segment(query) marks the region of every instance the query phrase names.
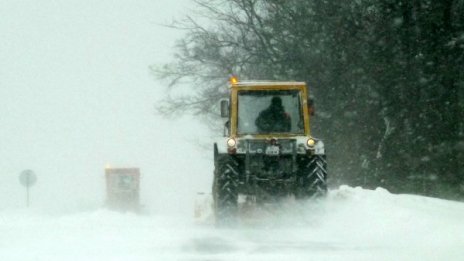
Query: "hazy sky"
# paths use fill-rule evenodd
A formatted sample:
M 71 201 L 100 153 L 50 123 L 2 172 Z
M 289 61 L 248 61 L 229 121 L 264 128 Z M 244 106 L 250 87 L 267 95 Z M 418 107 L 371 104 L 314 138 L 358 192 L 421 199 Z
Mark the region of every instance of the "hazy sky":
M 106 164 L 122 167 L 140 167 L 142 172 L 142 202 L 157 207 L 172 193 L 182 189 L 185 197 L 192 191 L 210 187 L 209 181 L 212 167 L 204 170 L 203 166 L 209 166 L 209 152 L 196 148 L 191 141 L 201 135 L 199 127 L 184 129 L 185 120 L 167 121 L 154 114 L 154 105 L 166 89 L 149 74 L 148 66 L 168 61 L 172 55 L 174 42 L 182 33 L 159 25 L 187 13 L 192 4 L 187 0 L 102 0 L 98 1 L 82 0 L 41 1 L 1 0 L 0 8 L 0 209 L 6 207 L 20 207 L 24 205 L 24 189 L 19 185 L 18 176 L 23 169 L 33 169 L 38 177 L 38 182 L 32 189 L 33 205 L 61 208 L 68 204 L 70 208 L 79 207 L 92 207 L 102 203 L 104 199 L 103 170 Z M 159 192 L 163 192 L 162 196 L 154 196 Z

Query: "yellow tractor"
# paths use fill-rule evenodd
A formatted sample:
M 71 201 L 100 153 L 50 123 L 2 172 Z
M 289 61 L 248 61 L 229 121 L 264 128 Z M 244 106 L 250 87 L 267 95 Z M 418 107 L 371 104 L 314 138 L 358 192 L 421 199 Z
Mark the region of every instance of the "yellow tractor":
M 217 224 L 227 223 L 235 219 L 239 211 L 241 203 L 263 204 L 275 202 L 289 197 L 299 200 L 315 198 L 326 195 L 327 189 L 327 165 L 323 141 L 310 136 L 310 117 L 313 109 L 310 101 L 307 87 L 304 82 L 270 82 L 258 81 L 240 82 L 233 76 L 229 83 L 230 97 L 220 101 L 221 116 L 225 119 L 224 138 L 214 143 L 214 175 L 212 192 L 213 196 L 213 212 Z

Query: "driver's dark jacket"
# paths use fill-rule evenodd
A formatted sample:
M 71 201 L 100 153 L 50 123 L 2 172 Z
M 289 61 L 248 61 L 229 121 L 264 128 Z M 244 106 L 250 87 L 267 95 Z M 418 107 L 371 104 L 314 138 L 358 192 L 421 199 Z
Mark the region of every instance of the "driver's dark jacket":
M 283 107 L 274 106 L 270 106 L 270 107 L 261 112 L 260 113 L 255 122 L 259 132 L 263 133 L 280 132 L 289 132 L 291 128 L 291 119 L 289 115 L 284 111 Z

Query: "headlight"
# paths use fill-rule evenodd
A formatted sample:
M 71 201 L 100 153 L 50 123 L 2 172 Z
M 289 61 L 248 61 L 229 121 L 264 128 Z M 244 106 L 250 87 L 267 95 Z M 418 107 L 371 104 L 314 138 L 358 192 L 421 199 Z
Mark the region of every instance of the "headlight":
M 311 148 L 315 146 L 316 141 L 314 139 L 310 138 L 307 140 L 307 143 L 308 147 L 312 147 Z
M 232 138 L 229 138 L 227 141 L 227 145 L 230 147 L 234 147 L 236 144 L 236 140 Z

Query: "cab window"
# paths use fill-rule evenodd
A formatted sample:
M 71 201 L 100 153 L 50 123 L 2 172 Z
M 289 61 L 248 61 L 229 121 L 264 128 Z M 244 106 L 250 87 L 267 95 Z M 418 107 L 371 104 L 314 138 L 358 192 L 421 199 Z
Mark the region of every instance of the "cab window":
M 303 115 L 300 97 L 302 93 L 298 90 L 269 90 L 267 91 L 258 90 L 254 91 L 238 91 L 238 116 L 237 131 L 239 135 L 254 134 L 268 134 L 273 133 L 300 134 L 304 133 L 303 119 Z

